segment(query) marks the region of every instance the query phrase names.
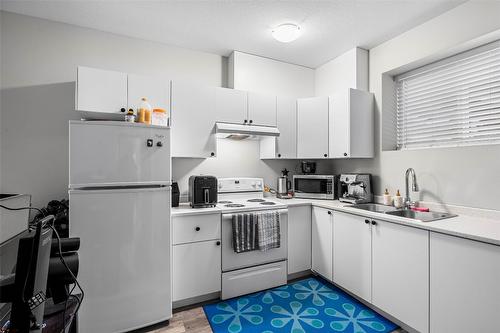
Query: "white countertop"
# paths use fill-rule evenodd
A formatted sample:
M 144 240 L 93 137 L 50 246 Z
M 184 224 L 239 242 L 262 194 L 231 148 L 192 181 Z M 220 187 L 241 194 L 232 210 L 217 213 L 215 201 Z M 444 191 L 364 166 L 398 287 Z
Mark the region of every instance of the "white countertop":
M 180 202 L 179 207 L 172 207 L 171 214 L 173 216 L 180 216 L 197 215 L 202 214 L 221 213 L 221 209 L 217 207 L 203 208 L 193 208 L 187 203 L 181 203 Z
M 460 214 L 456 217 L 430 222 L 422 222 L 415 220 L 381 213 L 366 211 L 354 208 L 348 207 L 350 204 L 345 203 L 335 200 L 291 199 L 278 199 L 274 197 L 271 199 L 285 204 L 289 207 L 310 205 L 344 212 L 399 224 L 470 239 L 497 245 L 500 245 L 500 219 L 483 217 L 479 212 L 476 217 L 475 214 Z M 185 215 L 192 215 L 212 213 L 218 213 L 222 211 L 218 208 L 201 208 L 193 209 L 187 204 L 181 204 L 180 206 L 172 209 L 172 216 Z M 438 209 L 435 211 L 444 211 Z

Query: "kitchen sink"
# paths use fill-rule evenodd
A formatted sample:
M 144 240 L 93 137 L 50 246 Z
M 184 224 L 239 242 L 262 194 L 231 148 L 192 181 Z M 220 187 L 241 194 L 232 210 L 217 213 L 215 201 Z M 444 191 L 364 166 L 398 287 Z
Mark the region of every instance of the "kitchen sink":
M 392 207 L 380 204 L 372 203 L 364 203 L 362 204 L 358 204 L 350 205 L 349 207 L 368 211 L 380 213 L 384 213 L 389 215 L 402 217 L 417 220 L 423 222 L 430 222 L 458 216 L 453 214 L 448 213 L 432 212 L 423 212 L 415 211 L 407 209 L 396 209 Z
M 359 209 L 380 213 L 385 213 L 389 211 L 394 210 L 394 208 L 392 207 L 380 204 L 372 203 L 365 203 L 361 204 L 355 204 L 348 207 Z
M 397 216 L 407 218 L 418 220 L 422 222 L 429 222 L 458 216 L 453 214 L 448 213 L 430 212 L 423 212 L 415 211 L 407 209 L 399 210 L 386 211 L 385 213 L 389 215 Z

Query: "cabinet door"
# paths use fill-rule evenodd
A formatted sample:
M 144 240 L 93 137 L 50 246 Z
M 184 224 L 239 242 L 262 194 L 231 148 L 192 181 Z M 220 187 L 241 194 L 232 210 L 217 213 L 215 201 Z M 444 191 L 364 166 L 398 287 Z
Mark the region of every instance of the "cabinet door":
M 135 112 L 140 104 L 143 97 L 147 99 L 148 103 L 154 108 L 161 108 L 170 112 L 170 81 L 166 78 L 158 77 L 140 76 L 142 75 L 128 74 L 128 108 L 132 108 Z
M 332 129 L 329 136 L 330 157 L 335 158 L 370 158 L 374 156 L 374 135 L 373 94 L 365 91 L 350 88 L 335 95 L 331 100 L 331 106 L 329 111 L 330 117 L 330 128 Z
M 372 303 L 403 322 L 422 333 L 428 332 L 429 318 L 429 232 L 424 230 L 400 225 L 392 223 L 376 221 L 372 228 Z
M 430 243 L 430 332 L 450 332 L 457 333 L 480 332 L 495 332 L 499 331 L 498 317 L 500 310 L 500 246 L 483 243 L 431 232 Z
M 244 123 L 245 120 L 247 120 L 247 92 L 239 90 L 225 88 L 221 88 L 217 87 L 215 90 L 216 101 L 215 99 L 216 107 L 216 111 L 215 112 L 216 116 L 215 120 L 219 122 L 240 123 Z
M 172 157 L 183 157 L 204 158 L 215 156 L 216 148 L 216 142 L 214 133 L 215 91 L 215 87 L 207 87 L 179 81 L 172 81 L 172 88 Z
M 350 156 L 350 122 L 349 99 L 349 95 L 346 90 L 336 94 L 331 99 L 331 107 L 329 111 L 332 131 L 330 134 L 329 140 L 330 156 L 336 158 L 345 158 Z
M 296 128 L 297 124 L 296 107 L 297 104 L 296 99 L 281 97 L 277 97 L 277 125 L 281 135 L 277 139 L 277 152 L 276 157 L 281 158 L 297 158 L 297 143 Z
M 253 125 L 276 126 L 276 96 L 272 95 L 266 95 L 258 93 L 252 92 L 248 92 L 248 122 Z
M 333 212 L 333 266 L 335 270 L 334 282 L 366 300 L 371 302 L 371 225 L 370 220 L 359 216 L 338 212 Z
M 289 207 L 288 212 L 288 274 L 290 274 L 305 271 L 311 269 L 311 206 L 299 206 L 297 207 Z
M 108 113 L 123 117 L 122 108 L 127 108 L 127 74 L 119 72 L 98 69 L 86 67 L 77 67 L 77 86 L 76 109 L 80 111 L 99 113 Z M 103 119 L 107 118 L 104 114 Z
M 302 158 L 328 158 L 328 136 L 329 130 L 328 117 L 329 101 L 328 97 L 316 97 L 312 98 L 297 99 L 297 157 Z
M 173 302 L 220 291 L 221 289 L 221 251 L 220 240 L 213 240 L 211 241 L 197 242 L 173 246 Z
M 312 207 L 312 270 L 329 280 L 332 281 L 333 270 L 332 267 L 333 262 L 332 254 L 333 250 L 332 245 L 332 212 L 327 209 L 316 207 Z

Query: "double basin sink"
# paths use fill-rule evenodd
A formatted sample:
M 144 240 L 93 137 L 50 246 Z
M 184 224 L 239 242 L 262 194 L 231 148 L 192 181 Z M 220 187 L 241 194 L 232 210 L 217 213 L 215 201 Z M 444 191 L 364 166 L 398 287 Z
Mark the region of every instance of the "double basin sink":
M 380 213 L 384 213 L 389 215 L 402 217 L 420 221 L 423 222 L 430 222 L 458 216 L 453 214 L 448 213 L 432 212 L 425 212 L 415 211 L 408 209 L 396 209 L 392 207 L 380 204 L 370 203 L 365 203 L 363 204 L 358 204 L 347 206 L 349 207 L 368 211 Z

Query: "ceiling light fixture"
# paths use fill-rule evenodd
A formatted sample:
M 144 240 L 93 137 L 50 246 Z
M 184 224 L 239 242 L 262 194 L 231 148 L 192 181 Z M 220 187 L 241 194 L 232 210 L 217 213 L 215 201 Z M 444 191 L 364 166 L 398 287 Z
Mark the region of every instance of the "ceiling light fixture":
M 277 41 L 285 43 L 288 43 L 293 41 L 300 37 L 301 31 L 301 29 L 299 25 L 291 23 L 284 23 L 272 29 L 272 35 Z

